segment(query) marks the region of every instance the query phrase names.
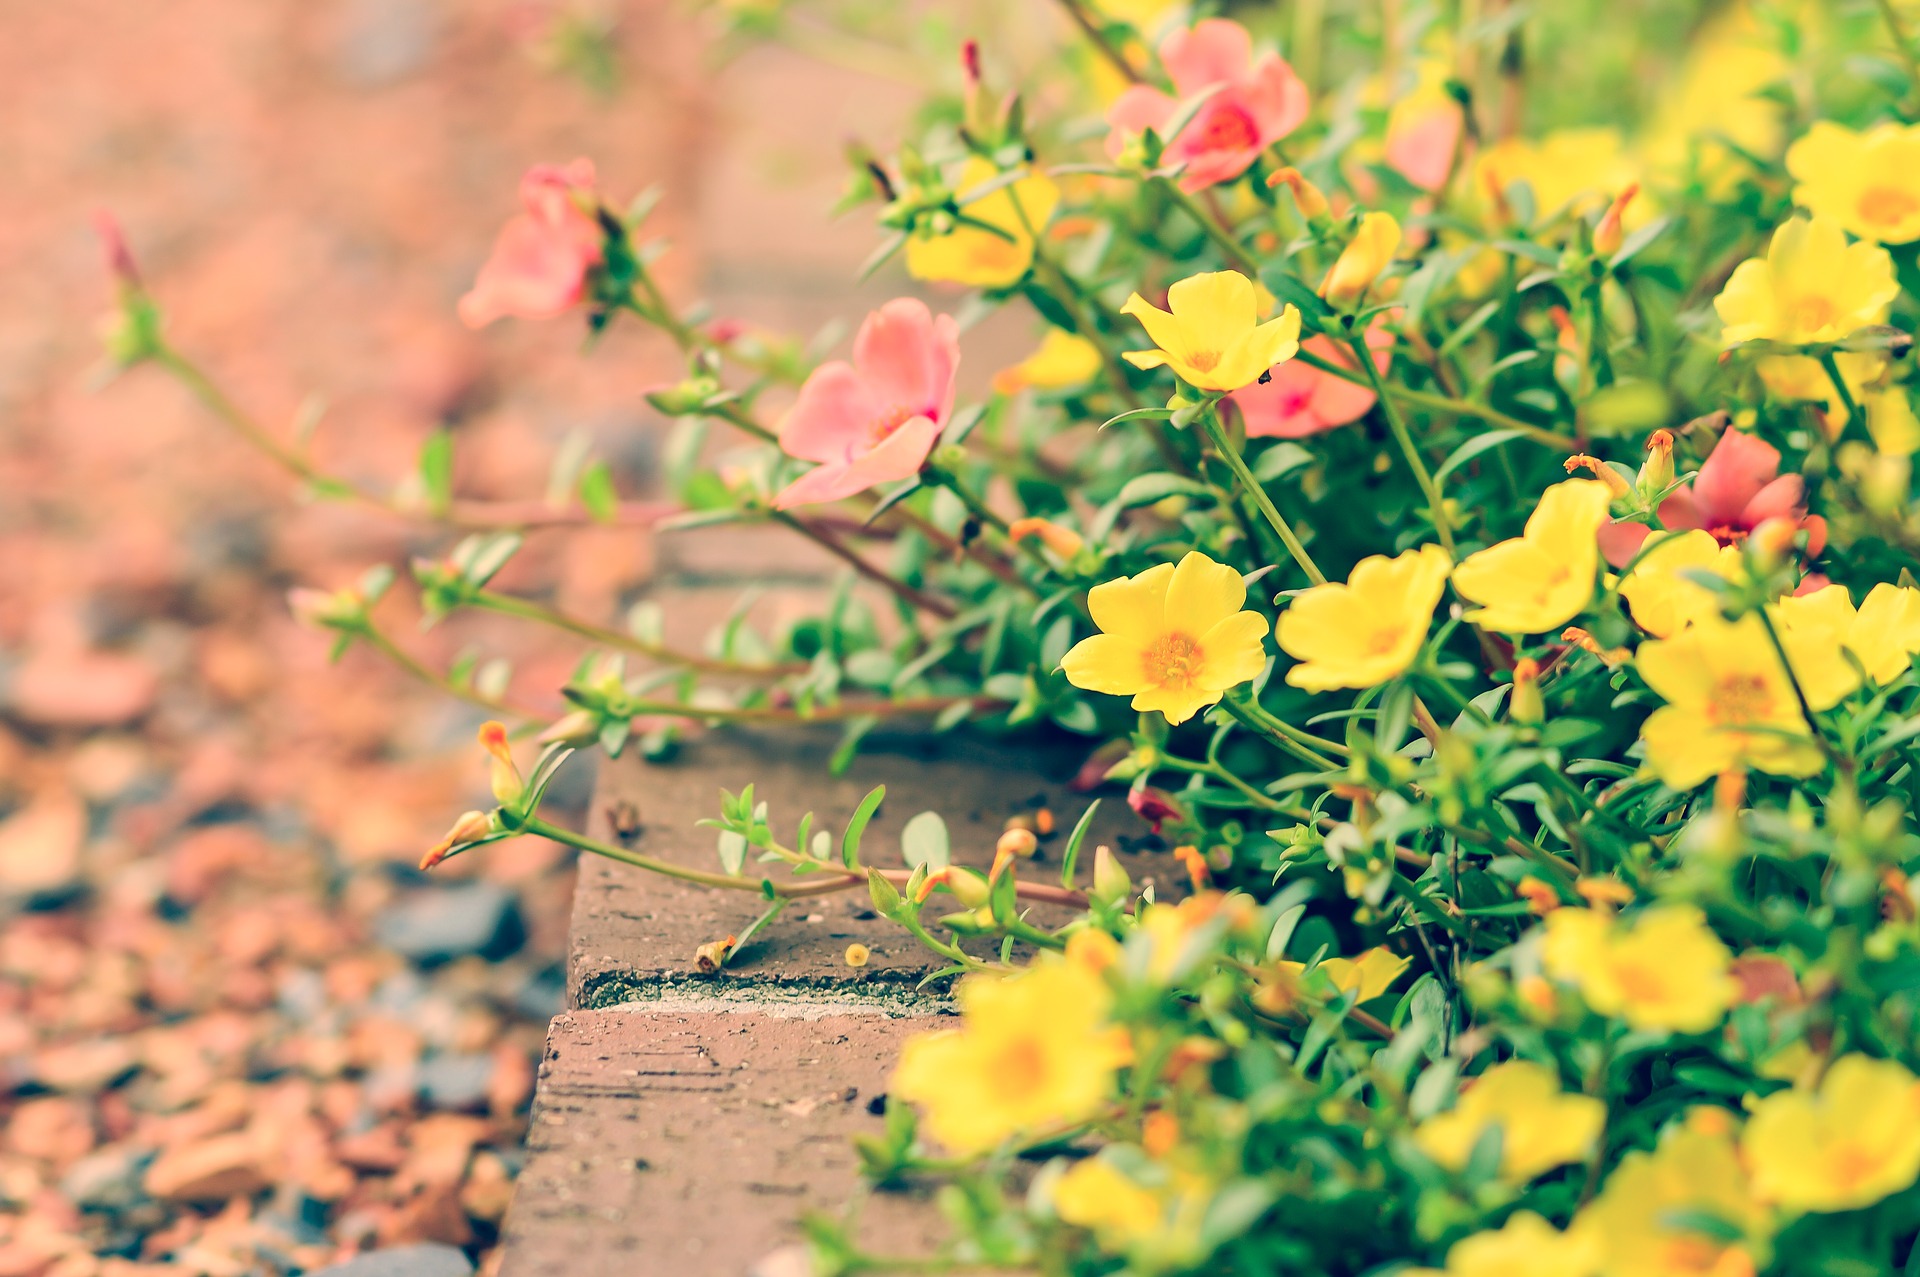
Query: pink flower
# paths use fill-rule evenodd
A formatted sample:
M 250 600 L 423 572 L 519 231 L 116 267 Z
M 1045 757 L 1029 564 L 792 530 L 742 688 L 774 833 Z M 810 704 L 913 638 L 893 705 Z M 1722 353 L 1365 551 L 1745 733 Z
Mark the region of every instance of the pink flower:
M 1442 93 L 1421 93 L 1396 105 L 1390 115 L 1385 144 L 1385 163 L 1419 188 L 1430 192 L 1439 191 L 1452 171 L 1455 156 L 1464 132 L 1465 114 L 1459 103 Z
M 1190 121 L 1166 146 L 1165 161 L 1186 166 L 1178 182 L 1189 193 L 1237 178 L 1249 168 L 1262 151 L 1301 125 L 1309 110 L 1307 88 L 1288 64 L 1272 53 L 1254 63 L 1251 36 L 1243 26 L 1226 19 L 1206 19 L 1189 30 L 1177 30 L 1162 43 L 1159 57 L 1179 97 L 1142 84 L 1128 89 L 1109 109 L 1108 155 L 1117 157 L 1132 137 L 1149 128 L 1162 131 L 1185 100 L 1212 91 Z
M 562 314 L 585 296 L 589 272 L 603 260 L 603 233 L 595 218 L 581 204 L 592 199 L 595 172 L 591 161 L 581 158 L 565 166 L 536 165 L 522 177 L 520 193 L 525 211 L 504 225 L 471 290 L 460 299 L 457 310 L 462 323 L 476 329 L 506 316 L 545 320 Z
M 1253 383 L 1228 396 L 1241 414 L 1249 437 L 1302 438 L 1322 433 L 1360 419 L 1372 408 L 1377 398 L 1370 388 L 1321 370 L 1296 358 L 1273 367 L 1268 384 Z M 1321 335 L 1302 343 L 1302 350 L 1349 370 L 1357 364 L 1348 346 Z M 1389 364 L 1394 336 L 1376 319 L 1366 336 L 1377 369 L 1384 372 Z
M 1804 478 L 1797 474 L 1780 474 L 1781 455 L 1773 446 L 1735 428 L 1724 432 L 1690 485 L 1673 491 L 1656 512 L 1664 529 L 1675 531 L 1705 529 L 1724 545 L 1739 545 L 1764 521 L 1781 517 L 1807 529 L 1809 558 L 1818 554 L 1826 541 L 1825 519 L 1806 514 Z M 1610 524 L 1600 528 L 1602 551 L 1614 566 L 1625 566 L 1650 531 L 1642 524 Z
M 776 508 L 840 500 L 879 484 L 904 479 L 918 473 L 953 409 L 959 349 L 957 323 L 949 316 L 934 316 L 922 301 L 904 297 L 887 303 L 866 318 L 854 340 L 852 364 L 836 360 L 822 365 L 809 376 L 779 429 L 779 444 L 789 456 L 821 463 L 778 494 Z

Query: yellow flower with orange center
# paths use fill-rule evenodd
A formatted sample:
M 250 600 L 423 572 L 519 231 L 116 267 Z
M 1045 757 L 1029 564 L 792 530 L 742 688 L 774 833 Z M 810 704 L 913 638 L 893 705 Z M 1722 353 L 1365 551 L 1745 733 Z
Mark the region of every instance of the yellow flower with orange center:
M 1755 1277 L 1755 1252 L 1764 1253 L 1770 1229 L 1768 1211 L 1754 1200 L 1733 1136 L 1733 1124 L 1724 1110 L 1697 1109 L 1680 1125 L 1665 1132 L 1655 1150 L 1628 1152 L 1609 1176 L 1600 1195 L 1576 1217 L 1572 1230 L 1592 1237 L 1600 1252 L 1599 1277 Z
M 1741 1141 L 1759 1198 L 1796 1211 L 1831 1212 L 1864 1208 L 1911 1185 L 1920 1174 L 1920 1080 L 1898 1062 L 1849 1053 L 1833 1063 L 1816 1090 L 1785 1090 L 1756 1102 Z
M 1792 218 L 1775 232 L 1765 257 L 1741 262 L 1714 303 L 1723 324 L 1723 340 L 1729 346 L 1760 339 L 1794 346 L 1839 342 L 1860 329 L 1883 322 L 1899 289 L 1890 255 L 1875 243 L 1849 243 L 1845 228 L 1836 220 L 1817 216 L 1812 219 Z
M 1286 682 L 1311 691 L 1377 686 L 1407 671 L 1426 639 L 1433 611 L 1445 589 L 1452 559 L 1439 546 L 1427 545 L 1392 558 L 1374 555 L 1358 562 L 1346 581 L 1313 587 L 1296 596 L 1277 624 L 1279 646 L 1302 663 L 1287 671 Z
M 1711 571 L 1731 581 L 1744 570 L 1738 547 L 1722 546 L 1712 534 L 1696 529 L 1679 532 L 1658 532 L 1651 534 L 1632 568 L 1619 585 L 1620 594 L 1636 624 L 1648 634 L 1661 638 L 1672 637 L 1701 617 L 1718 613 L 1718 595 L 1689 576 L 1694 571 Z
M 1219 700 L 1227 689 L 1257 677 L 1268 659 L 1263 643 L 1267 622 L 1259 613 L 1242 610 L 1246 592 L 1240 573 L 1194 550 L 1175 565 L 1162 563 L 1140 574 L 1094 587 L 1088 597 L 1089 611 L 1102 633 L 1080 641 L 1065 655 L 1061 666 L 1071 684 L 1089 691 L 1132 696 L 1132 709 L 1145 712 L 1158 710 L 1176 726 Z
M 1236 271 L 1197 274 L 1172 285 L 1168 293 L 1168 310 L 1161 310 L 1134 293 L 1120 311 L 1138 319 L 1157 349 L 1127 352 L 1124 357 L 1137 368 L 1168 367 L 1190 385 L 1201 391 L 1232 392 L 1255 382 L 1274 365 L 1294 357 L 1299 348 L 1301 316 L 1290 304 L 1279 317 L 1260 323 L 1261 298 L 1254 283 Z
M 1828 121 L 1817 121 L 1786 153 L 1787 168 L 1797 181 L 1792 198 L 1816 217 L 1829 218 L 1860 238 L 1886 244 L 1903 244 L 1920 239 L 1920 127 L 1886 122 L 1860 133 Z
M 986 160 L 975 156 L 967 161 L 954 188 L 964 219 L 943 235 L 923 229 L 914 232 L 905 245 L 905 263 L 909 274 L 918 279 L 956 283 L 972 287 L 997 288 L 1016 284 L 1031 268 L 1037 237 L 1045 228 L 1059 202 L 1059 187 L 1049 178 L 1036 172 L 968 201 L 967 195 L 995 181 L 1000 172 Z
M 1094 1156 L 1076 1163 L 1053 1183 L 1051 1197 L 1055 1212 L 1063 1222 L 1090 1230 L 1109 1248 L 1124 1249 L 1129 1243 L 1152 1235 L 1163 1226 L 1166 1204 L 1162 1194 L 1144 1186 L 1118 1169 L 1109 1158 Z
M 1599 563 L 1598 528 L 1607 521 L 1611 497 L 1606 483 L 1576 478 L 1547 488 L 1521 535 L 1469 556 L 1453 571 L 1453 584 L 1462 596 L 1482 606 L 1467 613 L 1466 618 L 1487 630 L 1515 634 L 1542 633 L 1559 629 L 1584 610 L 1592 600 Z
M 1112 997 L 1104 980 L 1084 964 L 1053 958 L 1006 977 L 975 977 L 962 983 L 956 994 L 963 1017 L 962 1028 L 920 1034 L 906 1043 L 890 1083 L 891 1092 L 921 1107 L 926 1131 L 941 1145 L 962 1154 L 985 1152 L 1020 1134 L 1041 1132 L 1084 1120 L 1100 1112 L 1114 1095 L 1115 1071 L 1131 1059 L 1130 1042 L 1124 1030 L 1106 1021 Z
M 1355 994 L 1356 1003 L 1365 1002 L 1384 994 L 1407 968 L 1411 960 L 1381 946 L 1369 950 L 1356 959 L 1333 957 L 1322 960 L 1315 969 L 1326 976 L 1341 994 Z M 1281 961 L 1275 964 L 1289 987 L 1293 987 L 1306 970 L 1304 962 Z
M 1738 996 L 1738 985 L 1729 973 L 1731 956 L 1697 910 L 1686 906 L 1655 906 L 1626 924 L 1612 915 L 1589 909 L 1560 908 L 1546 916 L 1543 964 L 1550 977 L 1577 987 L 1589 1007 L 1600 1015 L 1621 1019 L 1635 1029 L 1700 1033 L 1717 1025 Z
M 1920 590 L 1884 582 L 1875 585 L 1857 610 L 1846 587 L 1834 583 L 1807 594 L 1783 598 L 1770 607 L 1795 676 L 1814 711 L 1833 707 L 1861 686 L 1860 670 L 1877 685 L 1890 684 L 1911 667 L 1913 653 L 1920 652 Z
M 1456 1171 L 1465 1168 L 1478 1142 L 1493 1128 L 1501 1132 L 1500 1176 L 1513 1184 L 1525 1183 L 1554 1168 L 1589 1157 L 1605 1122 L 1606 1106 L 1600 1099 L 1563 1092 L 1553 1069 L 1532 1061 L 1514 1060 L 1492 1066 L 1464 1088 L 1454 1109 L 1425 1120 L 1414 1134 L 1417 1145 L 1438 1163 Z
M 1647 684 L 1667 702 L 1641 726 L 1648 768 L 1672 789 L 1687 790 L 1729 769 L 1745 767 L 1785 776 L 1806 776 L 1819 772 L 1824 756 L 1812 738 L 1792 682 L 1760 617 L 1751 614 L 1731 623 L 1709 614 L 1673 637 L 1642 644 L 1633 663 Z

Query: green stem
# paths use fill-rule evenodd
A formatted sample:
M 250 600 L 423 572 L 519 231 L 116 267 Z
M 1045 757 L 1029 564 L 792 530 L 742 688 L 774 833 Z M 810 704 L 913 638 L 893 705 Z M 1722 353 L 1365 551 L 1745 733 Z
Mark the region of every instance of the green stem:
M 1217 401 L 1208 403 L 1201 411 L 1200 420 L 1215 449 L 1233 472 L 1248 496 L 1252 499 L 1278 535 L 1293 559 L 1313 584 L 1324 585 L 1328 581 L 1288 522 L 1280 512 L 1227 437 L 1219 417 Z
M 1178 205 L 1194 219 L 1234 265 L 1250 279 L 1259 282 L 1259 264 L 1249 251 L 1196 200 L 1179 186 L 1175 180 L 1163 176 L 1155 179 Z
M 1920 89 L 1920 54 L 1916 54 L 1914 45 L 1906 29 L 1905 24 L 1892 0 L 1877 0 L 1880 11 L 1890 36 L 1907 68 L 1916 89 Z
M 782 665 L 748 664 L 684 652 L 572 616 L 532 600 L 482 589 L 474 592 L 469 600 L 474 606 L 546 625 L 602 645 L 635 652 L 660 662 L 718 674 L 776 676 L 805 672 L 807 665 L 790 663 Z
M 839 721 L 864 717 L 890 717 L 937 714 L 959 703 L 971 703 L 976 709 L 1004 707 L 1008 703 L 992 697 L 976 696 L 941 697 L 937 696 L 895 700 L 848 700 L 814 707 L 804 712 L 797 709 L 769 706 L 705 706 L 665 701 L 635 700 L 622 702 L 622 707 L 634 715 L 652 715 L 700 721 L 735 723 L 798 723 Z
M 944 620 L 952 620 L 958 613 L 956 607 L 945 600 L 929 595 L 898 579 L 867 561 L 828 530 L 788 511 L 774 510 L 769 512 L 770 517 L 811 540 L 853 568 L 855 572 L 887 589 L 912 608 L 929 613 Z
M 1430 518 L 1443 548 L 1453 557 L 1455 551 L 1454 541 L 1439 488 L 1415 445 L 1404 417 L 1390 395 L 1363 337 L 1352 337 L 1347 340 L 1358 363 L 1367 376 L 1396 440 L 1428 502 Z
M 502 700 L 487 696 L 470 686 L 463 685 L 430 668 L 399 646 L 388 636 L 369 621 L 353 632 L 390 661 L 410 675 L 444 694 L 499 714 L 529 722 L 542 721 L 551 716 Z
M 1850 389 L 1838 366 L 1835 352 L 1829 348 L 1821 354 L 1820 361 L 1840 401 L 1846 410 L 1850 421 L 1858 422 L 1863 428 L 1865 423 Z
M 1565 451 L 1576 451 L 1580 445 L 1576 438 L 1549 430 L 1504 413 L 1492 407 L 1456 397 L 1396 386 L 1391 386 L 1388 391 L 1395 400 L 1432 410 L 1479 419 L 1497 427 L 1516 431 L 1547 447 Z M 1315 355 L 1303 349 L 1296 357 L 1311 367 L 1352 383 L 1372 387 L 1372 381 L 1364 374 Z
M 1264 736 L 1277 746 L 1312 766 L 1327 771 L 1337 771 L 1343 765 L 1327 754 L 1346 756 L 1351 752 L 1345 747 L 1301 731 L 1265 711 L 1245 689 L 1235 689 L 1222 703 L 1226 710 L 1244 725 Z

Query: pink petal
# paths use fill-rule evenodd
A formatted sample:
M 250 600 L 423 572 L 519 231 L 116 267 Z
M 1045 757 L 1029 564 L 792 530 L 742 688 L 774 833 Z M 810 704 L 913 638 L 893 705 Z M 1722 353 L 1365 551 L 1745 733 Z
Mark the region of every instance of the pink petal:
M 815 504 L 838 500 L 861 491 L 865 485 L 848 480 L 849 465 L 842 463 L 832 463 L 819 466 L 803 475 L 782 491 L 775 499 L 775 508 L 784 510 L 803 505 Z
M 1249 437 L 1302 438 L 1330 429 L 1330 423 L 1323 422 L 1314 410 L 1314 399 L 1319 380 L 1328 376 L 1295 360 L 1272 369 L 1272 380 L 1267 384 L 1254 383 L 1232 393 L 1229 397 L 1239 411 Z
M 1289 64 L 1275 55 L 1267 55 L 1254 68 L 1252 77 L 1240 88 L 1240 95 L 1259 123 L 1262 148 L 1290 134 L 1306 119 L 1310 108 L 1308 88 Z
M 1692 484 L 1694 502 L 1706 528 L 1736 523 L 1750 500 L 1779 474 L 1780 453 L 1766 442 L 1736 429 L 1728 429 L 1722 435 Z
M 1752 529 L 1768 518 L 1779 517 L 1798 519 L 1804 510 L 1804 480 L 1799 474 L 1787 474 L 1780 476 L 1760 489 L 1737 515 L 1737 526 Z
M 1444 183 L 1452 168 L 1454 155 L 1463 133 L 1464 115 L 1456 103 L 1438 104 L 1421 115 L 1415 123 L 1389 132 L 1385 154 L 1386 163 L 1416 186 L 1428 191 L 1437 191 Z
M 1252 58 L 1252 39 L 1246 28 L 1230 19 L 1206 19 L 1187 30 L 1174 31 L 1159 47 L 1160 59 L 1181 98 L 1192 97 L 1213 84 L 1238 82 L 1247 76 Z
M 779 445 L 788 455 L 804 460 L 844 463 L 863 442 L 884 411 L 860 376 L 846 362 L 834 361 L 818 366 L 804 383 L 795 402 L 778 427 Z
M 855 339 L 852 362 L 882 413 L 924 414 L 944 418 L 954 393 L 954 375 L 959 356 L 956 326 L 948 316 L 938 324 L 928 307 L 916 298 L 903 298 L 892 300 L 868 315 Z
M 1177 105 L 1174 99 L 1160 90 L 1150 86 L 1138 85 L 1128 89 L 1109 107 L 1106 118 L 1111 131 L 1105 144 L 1108 157 L 1117 157 L 1130 139 L 1150 128 L 1158 130 L 1163 127 L 1173 114 Z
M 589 255 L 578 242 L 524 215 L 511 218 L 502 228 L 470 291 L 459 300 L 458 312 L 462 322 L 476 329 L 506 315 L 535 320 L 557 317 L 582 298 L 587 270 L 599 259 L 596 253 Z
M 849 480 L 858 481 L 858 490 L 907 478 L 917 473 L 939 438 L 940 427 L 928 418 L 917 417 L 902 424 L 871 450 L 854 457 L 849 468 Z
M 1636 523 L 1609 523 L 1599 526 L 1598 543 L 1602 554 L 1610 565 L 1616 568 L 1624 568 L 1630 563 L 1652 530 L 1648 525 Z
M 1675 490 L 1662 502 L 1657 511 L 1658 518 L 1665 529 L 1674 531 L 1704 529 L 1708 526 L 1697 503 L 1691 488 L 1683 487 Z
M 1810 515 L 1803 520 L 1802 526 L 1809 537 L 1805 554 L 1808 559 L 1816 558 L 1824 548 L 1828 537 L 1827 522 L 1822 516 Z
M 1801 580 L 1792 593 L 1797 597 L 1814 594 L 1825 588 L 1833 582 L 1822 573 L 1810 573 Z

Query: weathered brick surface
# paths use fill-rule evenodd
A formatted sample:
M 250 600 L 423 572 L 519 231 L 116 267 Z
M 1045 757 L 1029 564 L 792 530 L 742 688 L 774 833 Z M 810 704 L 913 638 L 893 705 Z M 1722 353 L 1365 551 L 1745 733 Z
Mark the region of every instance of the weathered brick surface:
M 770 1253 L 801 1238 L 796 1221 L 807 1211 L 839 1212 L 860 1195 L 852 1135 L 881 1129 L 868 1103 L 880 1094 L 901 1038 L 919 1022 L 871 1014 L 795 1016 L 620 1009 L 567 1012 L 553 1022 L 520 1189 L 508 1225 L 503 1277 L 745 1274 Z M 884 1253 L 926 1253 L 939 1238 L 938 1219 L 923 1199 L 882 1193 L 862 1202 L 858 1230 L 864 1244 Z

